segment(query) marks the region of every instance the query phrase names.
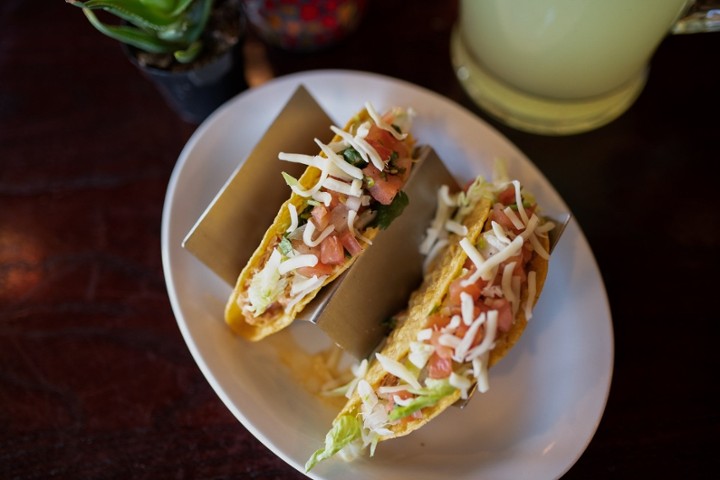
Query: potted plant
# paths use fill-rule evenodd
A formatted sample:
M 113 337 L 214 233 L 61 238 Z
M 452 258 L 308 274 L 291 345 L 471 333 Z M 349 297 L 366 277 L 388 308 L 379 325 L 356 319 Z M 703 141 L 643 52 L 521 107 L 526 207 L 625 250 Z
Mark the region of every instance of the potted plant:
M 169 103 L 183 119 L 192 123 L 199 123 L 226 100 L 247 87 L 243 69 L 242 43 L 245 26 L 240 0 L 65 0 L 70 4 L 81 8 L 88 20 L 98 31 L 122 43 L 129 58 L 153 81 Z M 105 11 L 99 15 L 113 15 L 118 21 L 114 25 L 101 21 L 95 11 Z

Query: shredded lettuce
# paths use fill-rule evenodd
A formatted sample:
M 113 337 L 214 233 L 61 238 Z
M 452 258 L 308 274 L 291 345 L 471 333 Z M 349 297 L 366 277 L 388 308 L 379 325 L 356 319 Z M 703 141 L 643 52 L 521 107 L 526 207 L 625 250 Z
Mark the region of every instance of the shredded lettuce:
M 283 236 L 280 241 L 278 245 L 278 248 L 281 254 L 285 257 L 287 257 L 291 255 L 293 251 L 293 249 L 291 241 L 285 236 Z
M 279 250 L 274 249 L 270 257 L 263 268 L 253 276 L 248 289 L 248 298 L 251 310 L 255 316 L 259 316 L 266 311 L 268 307 L 272 304 L 285 289 L 287 284 L 287 278 L 283 278 L 278 269 L 283 257 Z
M 455 214 L 454 220 L 460 223 L 475 207 L 481 199 L 485 198 L 492 199 L 494 195 L 494 185 L 486 181 L 482 176 L 478 176 L 465 191 L 460 192 L 457 200 L 458 209 Z
M 389 414 L 388 419 L 391 421 L 396 421 L 412 414 L 421 409 L 434 405 L 441 399 L 455 392 L 457 389 L 446 381 L 431 382 L 426 382 L 427 388 L 414 392 L 419 395 L 403 406 L 399 405 L 395 405 Z
M 358 417 L 350 415 L 341 415 L 333 421 L 331 430 L 326 434 L 324 446 L 314 452 L 310 459 L 306 462 L 305 467 L 306 472 L 310 471 L 318 462 L 329 458 L 341 451 L 341 450 L 355 441 L 361 439 L 361 421 Z

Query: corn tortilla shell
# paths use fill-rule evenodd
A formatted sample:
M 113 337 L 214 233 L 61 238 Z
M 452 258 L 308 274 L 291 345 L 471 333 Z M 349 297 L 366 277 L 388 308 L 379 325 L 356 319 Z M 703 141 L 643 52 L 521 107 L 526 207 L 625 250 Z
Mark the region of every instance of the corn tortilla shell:
M 303 211 L 308 199 L 292 192 L 289 199 L 281 206 L 273 222 L 239 276 L 235 286 L 227 302 L 225 310 L 225 320 L 234 332 L 251 341 L 258 341 L 289 326 L 296 317 L 324 286 L 330 283 L 350 267 L 364 251 L 348 260 L 325 279 L 322 285 L 307 295 L 288 312 L 283 309 L 268 311 L 257 317 L 245 314 L 239 305 L 247 296 L 248 287 L 253 276 L 262 268 L 279 238 L 285 233 L 291 223 L 288 204 L 293 204 L 299 212 Z M 308 167 L 298 180 L 302 187 L 307 189 L 316 184 L 321 175 L 321 171 L 314 167 Z M 366 110 L 362 110 L 346 123 L 344 130 L 353 134 L 358 126 L 371 118 Z M 371 227 L 362 232 L 363 236 L 372 241 L 380 231 L 376 228 Z M 414 138 L 409 134 L 405 141 L 411 151 L 414 144 Z M 335 135 L 329 143 L 342 140 L 339 135 Z
M 400 362 L 409 354 L 410 343 L 416 339 L 418 332 L 426 327 L 426 320 L 436 306 L 440 304 L 446 295 L 452 282 L 460 273 L 468 256 L 459 244 L 459 237 L 456 237 L 446 249 L 431 271 L 427 275 L 421 287 L 412 295 L 407 312 L 400 326 L 391 333 L 380 353 Z M 380 438 L 381 441 L 406 435 L 421 427 L 460 399 L 460 391 L 456 390 L 453 394 L 446 396 L 434 405 L 423 409 L 421 418 L 411 418 L 388 427 L 393 433 Z M 498 336 L 489 357 L 489 367 L 493 366 L 504 357 L 520 338 L 528 323 L 523 310 L 519 309 L 510 331 Z M 483 200 L 463 222 L 468 229 L 467 237 L 474 245 L 482 232 L 491 207 L 491 202 Z M 537 302 L 543 287 L 548 271 L 548 261 L 535 254 L 530 261 L 530 270 L 536 271 L 536 292 L 533 304 Z M 385 371 L 376 359 L 370 363 L 365 379 L 375 391 L 388 379 L 394 378 Z M 338 415 L 359 415 L 362 402 L 356 391 Z M 539 238 L 545 249 L 549 247 L 548 238 Z M 522 295 L 522 303 L 527 300 L 527 289 Z

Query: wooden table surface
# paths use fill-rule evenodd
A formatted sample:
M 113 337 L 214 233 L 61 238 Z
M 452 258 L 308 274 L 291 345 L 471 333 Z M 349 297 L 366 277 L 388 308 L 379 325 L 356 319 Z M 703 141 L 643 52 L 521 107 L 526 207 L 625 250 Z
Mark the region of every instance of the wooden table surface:
M 177 156 L 197 126 L 183 122 L 168 108 L 152 85 L 125 59 L 118 44 L 93 31 L 80 11 L 60 1 L 41 2 L 5 0 L 0 7 L 0 479 L 82 478 L 125 479 L 199 478 L 291 479 L 303 477 L 254 438 L 222 404 L 194 362 L 180 334 L 167 296 L 160 256 L 160 226 L 164 196 Z M 717 73 L 720 34 L 673 36 L 663 42 L 653 60 L 649 82 L 634 106 L 618 120 L 593 132 L 566 137 L 546 137 L 519 132 L 493 122 L 471 103 L 454 77 L 448 55 L 449 33 L 457 14 L 456 2 L 373 1 L 358 31 L 342 45 L 312 55 L 266 50 L 267 60 L 275 76 L 317 68 L 366 70 L 404 79 L 440 93 L 482 117 L 512 141 L 541 169 L 572 209 L 593 250 L 608 291 L 615 335 L 615 364 L 611 390 L 604 416 L 590 445 L 564 479 L 651 478 L 701 478 L 720 467 L 716 449 L 720 432 L 718 336 L 717 279 L 720 239 L 717 163 L 720 158 L 720 82 Z

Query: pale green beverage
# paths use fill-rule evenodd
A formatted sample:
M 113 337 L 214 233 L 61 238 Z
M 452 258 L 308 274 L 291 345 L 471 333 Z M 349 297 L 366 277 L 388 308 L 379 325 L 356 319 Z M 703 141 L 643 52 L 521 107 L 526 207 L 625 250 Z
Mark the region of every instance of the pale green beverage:
M 645 84 L 649 60 L 659 44 L 691 2 L 684 0 L 461 0 L 459 21 L 452 38 L 452 55 L 457 74 L 467 91 L 481 107 L 511 126 L 538 133 L 551 134 L 565 134 L 581 132 L 609 122 L 625 111 L 635 100 Z

